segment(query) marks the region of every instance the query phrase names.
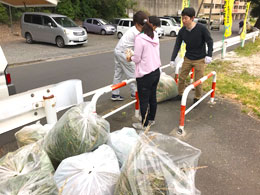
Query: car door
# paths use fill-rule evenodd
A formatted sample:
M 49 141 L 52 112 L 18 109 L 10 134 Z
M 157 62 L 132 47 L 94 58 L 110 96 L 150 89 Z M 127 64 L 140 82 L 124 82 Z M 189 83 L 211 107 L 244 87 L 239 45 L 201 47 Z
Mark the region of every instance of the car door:
M 42 21 L 42 16 L 40 15 L 32 15 L 32 22 L 30 26 L 30 32 L 32 36 L 33 40 L 38 41 L 44 41 L 43 37 L 42 28 L 43 28 Z
M 100 22 L 96 19 L 93 19 L 92 28 L 93 26 L 93 32 L 98 33 L 100 33 L 102 27 Z
M 128 20 L 124 20 L 123 22 L 122 29 L 123 34 L 130 28 L 131 24 L 132 23 Z
M 92 19 L 87 19 L 86 22 L 87 31 L 89 32 L 93 32 L 92 21 Z
M 43 21 L 42 34 L 44 42 L 55 43 L 55 39 L 56 37 L 59 33 L 59 29 L 57 29 L 57 25 L 55 23 L 51 18 L 47 16 L 43 16 Z

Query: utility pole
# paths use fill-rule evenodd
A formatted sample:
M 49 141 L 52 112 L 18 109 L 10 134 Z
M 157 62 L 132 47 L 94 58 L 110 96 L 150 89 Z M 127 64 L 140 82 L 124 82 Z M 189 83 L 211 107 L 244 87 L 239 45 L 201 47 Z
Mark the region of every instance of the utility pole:
M 11 32 L 13 35 L 13 28 L 12 15 L 11 7 L 9 4 L 9 10 L 10 24 Z
M 202 0 L 196 15 L 197 18 L 199 14 L 199 13 L 204 2 L 204 0 Z

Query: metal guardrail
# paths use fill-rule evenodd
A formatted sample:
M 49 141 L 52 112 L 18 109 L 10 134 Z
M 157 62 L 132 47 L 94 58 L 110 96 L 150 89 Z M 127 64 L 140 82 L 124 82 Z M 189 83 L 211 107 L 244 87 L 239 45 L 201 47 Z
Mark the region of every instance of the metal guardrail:
M 61 82 L 57 84 L 50 85 L 43 87 L 35 89 L 22 93 L 10 96 L 0 101 L 0 134 L 1 134 L 16 128 L 40 119 L 46 117 L 47 123 L 51 124 L 56 122 L 57 118 L 56 113 L 69 107 L 83 102 L 82 91 L 82 81 L 75 79 Z

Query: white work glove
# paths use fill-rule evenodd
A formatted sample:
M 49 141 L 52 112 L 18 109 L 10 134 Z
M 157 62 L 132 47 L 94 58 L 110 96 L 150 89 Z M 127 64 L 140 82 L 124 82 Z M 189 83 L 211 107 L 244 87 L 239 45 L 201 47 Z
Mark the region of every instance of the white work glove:
M 206 56 L 205 59 L 205 64 L 210 64 L 212 61 L 212 57 Z

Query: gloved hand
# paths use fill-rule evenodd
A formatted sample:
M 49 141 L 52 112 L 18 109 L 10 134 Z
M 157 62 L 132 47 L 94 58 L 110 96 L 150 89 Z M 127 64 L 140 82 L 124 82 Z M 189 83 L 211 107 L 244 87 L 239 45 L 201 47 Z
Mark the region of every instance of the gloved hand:
M 205 64 L 210 64 L 212 61 L 212 57 L 208 56 L 206 56 L 205 59 Z
M 176 67 L 176 63 L 174 61 L 170 61 L 170 65 L 174 70 Z

